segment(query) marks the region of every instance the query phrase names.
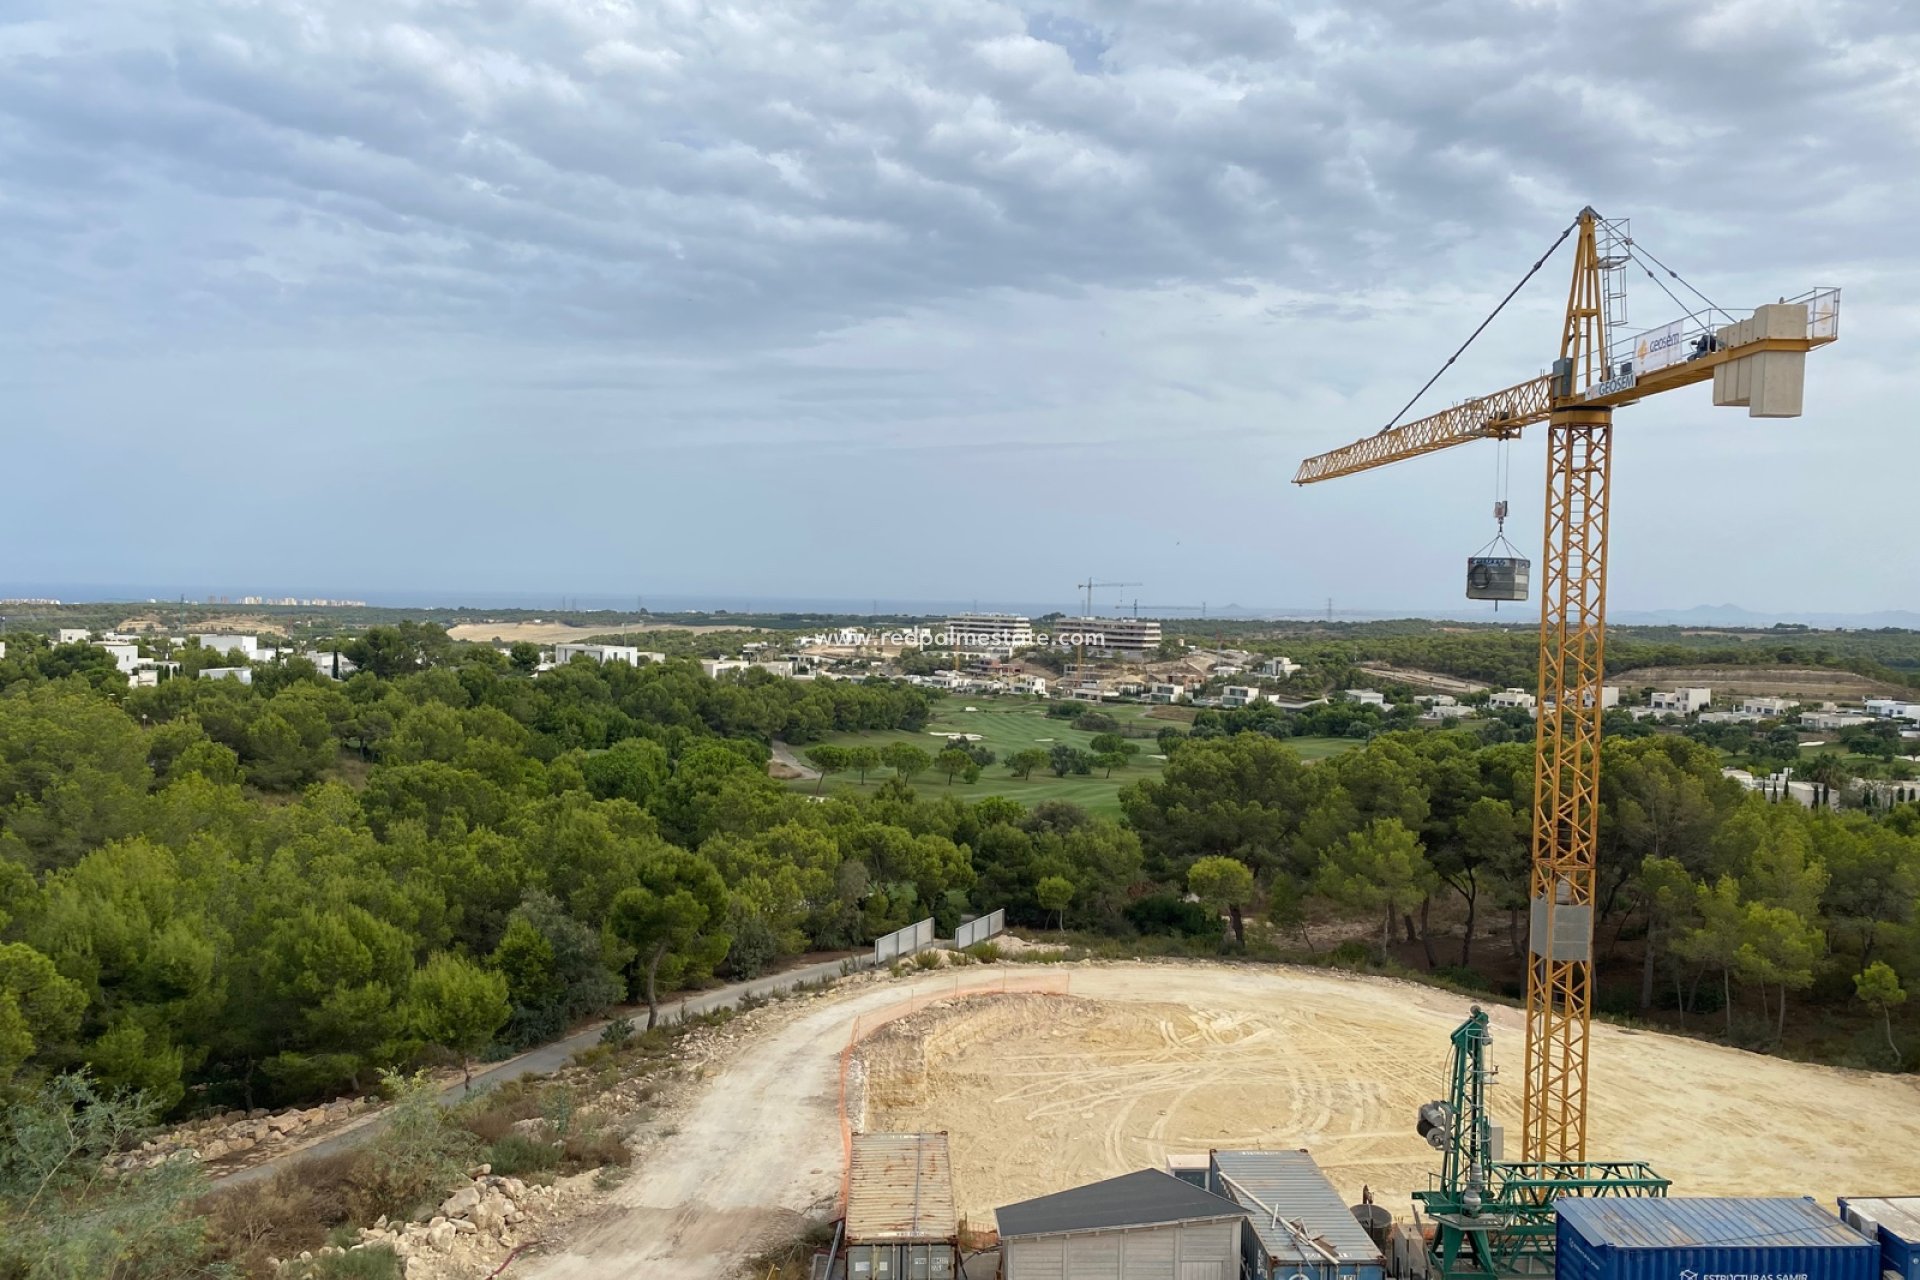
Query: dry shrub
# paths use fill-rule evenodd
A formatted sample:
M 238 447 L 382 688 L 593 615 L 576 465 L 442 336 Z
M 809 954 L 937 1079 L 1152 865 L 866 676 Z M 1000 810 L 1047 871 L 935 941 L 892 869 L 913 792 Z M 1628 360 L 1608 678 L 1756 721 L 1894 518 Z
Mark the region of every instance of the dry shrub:
M 286 1258 L 324 1245 L 329 1229 L 348 1220 L 348 1190 L 359 1155 L 351 1151 L 311 1158 L 272 1177 L 214 1191 L 202 1201 L 201 1208 L 207 1219 L 209 1241 L 217 1255 L 238 1265 L 250 1278 L 272 1275 L 265 1262 L 268 1257 Z
M 578 1172 L 605 1166 L 625 1166 L 632 1157 L 623 1138 L 612 1130 L 591 1126 L 585 1126 L 566 1135 L 562 1141 L 562 1167 L 565 1172 Z

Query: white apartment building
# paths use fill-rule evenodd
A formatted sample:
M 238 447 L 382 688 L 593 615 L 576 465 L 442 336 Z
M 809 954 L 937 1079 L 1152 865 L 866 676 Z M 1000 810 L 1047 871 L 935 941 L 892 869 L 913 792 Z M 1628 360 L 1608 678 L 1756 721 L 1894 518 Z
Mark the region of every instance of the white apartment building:
M 1261 663 L 1256 670 L 1259 675 L 1270 678 L 1286 678 L 1301 670 L 1301 665 L 1283 656 L 1275 656 Z
M 251 685 L 253 678 L 253 669 L 248 667 L 203 668 L 199 673 L 199 678 L 212 680 L 231 679 L 245 685 Z
M 201 649 L 224 653 L 251 662 L 262 657 L 257 637 L 252 635 L 209 633 L 197 636 Z
M 1258 688 L 1245 686 L 1227 686 L 1222 689 L 1220 697 L 1220 705 L 1225 708 L 1244 707 L 1259 702 L 1263 696 Z
M 577 656 L 584 656 L 600 663 L 616 662 L 636 666 L 644 659 L 655 662 L 664 662 L 665 654 L 639 650 L 636 646 L 580 643 L 563 643 L 555 645 L 553 661 L 555 665 L 564 665 Z
M 1872 723 L 1875 718 L 1863 712 L 1837 711 L 1804 712 L 1800 718 L 1800 724 L 1805 728 L 1818 731 L 1833 731 Z
M 1760 718 L 1778 718 L 1784 716 L 1793 704 L 1787 698 L 1751 695 L 1741 698 L 1737 703 L 1735 709 L 1744 714 Z
M 1015 649 L 1034 645 L 1034 633 L 1030 620 L 1025 616 L 1002 613 L 963 613 L 948 618 L 943 624 L 941 636 L 936 638 L 944 641 L 945 646 L 963 652 L 1009 653 Z
M 1172 683 L 1155 682 L 1149 685 L 1146 696 L 1149 701 L 1161 703 L 1175 703 L 1187 699 L 1187 692 L 1184 686 Z
M 1650 697 L 1650 708 L 1654 713 L 1688 715 L 1704 710 L 1711 705 L 1711 688 L 1681 688 L 1670 691 L 1654 691 Z
M 1344 695 L 1349 700 L 1357 703 L 1385 708 L 1387 704 L 1384 694 L 1378 691 L 1363 688 L 1345 690 Z
M 1452 698 L 1447 698 L 1444 702 L 1436 701 L 1426 707 L 1419 716 L 1420 720 L 1429 723 L 1440 723 L 1473 715 L 1473 708 L 1460 704 Z
M 1131 618 L 1068 617 L 1059 621 L 1056 640 L 1066 647 L 1078 647 L 1072 637 L 1084 636 L 1087 651 L 1098 656 L 1126 660 L 1142 660 L 1152 655 L 1162 643 L 1162 625 L 1158 620 Z
M 56 644 L 62 645 L 78 643 L 87 643 L 91 638 L 91 632 L 84 628 L 59 628 L 56 633 Z
M 1920 703 L 1887 698 L 1869 698 L 1864 703 L 1865 711 L 1872 716 L 1889 719 L 1920 720 Z
M 1496 710 L 1505 710 L 1518 709 L 1533 712 L 1537 706 L 1537 699 L 1535 695 L 1515 686 L 1493 694 L 1488 699 L 1489 707 Z
M 101 641 L 94 643 L 94 647 L 100 648 L 114 658 L 117 669 L 124 674 L 133 672 L 140 662 L 140 658 L 137 645 L 130 643 L 117 643 Z
M 710 678 L 716 678 L 728 672 L 746 671 L 754 665 L 751 661 L 739 659 L 714 659 L 704 658 L 699 660 L 703 672 Z

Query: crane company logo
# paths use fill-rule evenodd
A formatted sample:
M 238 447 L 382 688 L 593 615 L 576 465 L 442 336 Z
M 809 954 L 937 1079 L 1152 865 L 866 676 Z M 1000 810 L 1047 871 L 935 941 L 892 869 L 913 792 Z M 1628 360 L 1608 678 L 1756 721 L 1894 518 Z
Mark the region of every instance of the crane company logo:
M 1808 1280 L 1808 1273 L 1700 1273 L 1684 1269 L 1678 1272 L 1679 1280 Z
M 1698 1275 L 1696 1271 L 1683 1269 L 1679 1273 L 1679 1280 L 1698 1280 Z
M 1647 373 L 1678 362 L 1683 352 L 1689 321 L 1682 320 L 1673 322 L 1661 328 L 1648 331 L 1639 336 L 1635 349 L 1635 368 L 1638 373 Z

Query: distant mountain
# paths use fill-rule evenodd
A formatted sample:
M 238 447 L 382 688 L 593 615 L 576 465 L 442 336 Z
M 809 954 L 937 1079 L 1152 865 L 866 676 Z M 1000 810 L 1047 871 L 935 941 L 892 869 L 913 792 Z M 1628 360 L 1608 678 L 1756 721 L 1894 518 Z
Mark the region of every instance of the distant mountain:
M 1868 629 L 1889 628 L 1920 629 L 1920 612 L 1909 610 L 1891 610 L 1863 613 L 1817 612 L 1758 612 L 1731 604 L 1693 606 L 1687 609 L 1642 611 L 1610 611 L 1609 621 L 1615 625 L 1666 626 L 1712 626 L 1766 628 L 1782 623 L 1825 628 Z

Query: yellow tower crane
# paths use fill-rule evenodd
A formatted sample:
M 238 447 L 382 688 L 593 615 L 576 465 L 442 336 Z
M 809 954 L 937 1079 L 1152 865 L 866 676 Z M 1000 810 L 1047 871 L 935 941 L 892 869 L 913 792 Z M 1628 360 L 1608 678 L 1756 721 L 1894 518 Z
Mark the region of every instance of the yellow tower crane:
M 1512 438 L 1533 422 L 1548 423 L 1540 614 L 1522 1147 L 1525 1160 L 1585 1161 L 1594 895 L 1598 824 L 1608 521 L 1614 408 L 1711 378 L 1715 406 L 1746 406 L 1753 417 L 1792 417 L 1801 412 L 1805 354 L 1838 338 L 1838 289 L 1817 290 L 1736 315 L 1707 304 L 1688 309 L 1654 272 L 1680 278 L 1635 244 L 1624 221 L 1602 220 L 1589 206 L 1554 244 L 1577 231 L 1577 248 L 1558 357 L 1549 373 L 1303 461 L 1294 482 L 1305 486 L 1476 440 Z M 1625 273 L 1637 265 L 1689 314 L 1662 327 L 1624 336 Z

